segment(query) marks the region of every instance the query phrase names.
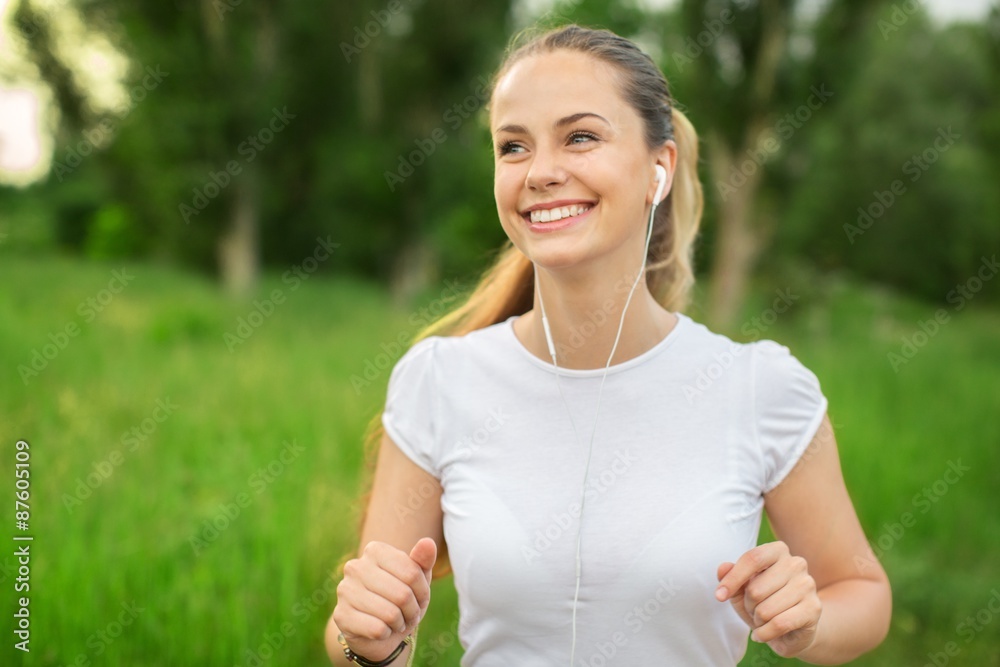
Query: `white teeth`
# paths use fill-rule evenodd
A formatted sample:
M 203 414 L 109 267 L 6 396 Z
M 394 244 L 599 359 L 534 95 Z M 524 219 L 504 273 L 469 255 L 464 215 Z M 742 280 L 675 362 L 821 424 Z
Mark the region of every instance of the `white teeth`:
M 592 205 L 572 205 L 558 208 L 534 210 L 530 212 L 530 218 L 531 222 L 551 222 L 578 215 L 590 209 Z

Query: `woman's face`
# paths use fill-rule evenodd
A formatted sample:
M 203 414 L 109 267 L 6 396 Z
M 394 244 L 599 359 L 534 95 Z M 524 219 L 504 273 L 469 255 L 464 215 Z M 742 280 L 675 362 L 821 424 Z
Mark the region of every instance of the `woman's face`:
M 637 270 L 642 260 L 649 206 L 655 192 L 655 163 L 668 152 L 653 153 L 645 146 L 643 121 L 621 96 L 611 66 L 580 52 L 562 50 L 521 59 L 498 81 L 492 100 L 490 121 L 495 161 L 495 195 L 500 222 L 513 243 L 532 261 L 552 269 L 601 260 L 601 271 L 613 270 L 619 276 Z M 668 190 L 673 171 L 673 160 L 660 160 L 668 172 Z

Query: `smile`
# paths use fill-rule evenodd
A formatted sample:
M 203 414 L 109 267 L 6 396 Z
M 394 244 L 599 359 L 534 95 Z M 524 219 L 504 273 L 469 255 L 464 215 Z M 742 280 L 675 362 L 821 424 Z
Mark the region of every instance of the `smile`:
M 530 222 L 535 223 L 540 223 L 554 222 L 565 218 L 574 217 L 590 210 L 594 206 L 587 204 L 585 205 L 575 204 L 573 205 L 560 207 L 549 209 L 537 209 L 530 212 Z

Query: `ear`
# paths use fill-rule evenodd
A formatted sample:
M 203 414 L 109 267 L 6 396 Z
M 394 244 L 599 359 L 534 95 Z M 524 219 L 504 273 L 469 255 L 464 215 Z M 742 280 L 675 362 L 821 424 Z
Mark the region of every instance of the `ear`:
M 665 186 L 660 201 L 656 203 L 658 205 L 668 196 L 671 190 L 674 174 L 677 162 L 677 148 L 676 143 L 672 140 L 667 140 L 662 146 L 654 155 L 654 162 L 650 165 L 651 171 L 656 164 L 663 166 L 667 175 L 667 182 Z M 651 181 L 651 185 L 647 192 L 646 199 L 647 203 L 652 204 L 657 189 L 657 185 L 654 174 Z

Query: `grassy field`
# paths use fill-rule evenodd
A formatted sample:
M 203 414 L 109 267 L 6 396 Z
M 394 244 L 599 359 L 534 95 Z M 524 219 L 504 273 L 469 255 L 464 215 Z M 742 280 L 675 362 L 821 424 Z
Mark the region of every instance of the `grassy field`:
M 267 278 L 255 304 L 228 302 L 209 281 L 156 265 L 102 265 L 55 258 L 0 257 L 0 424 L 0 479 L 12 504 L 16 440 L 27 439 L 31 447 L 31 653 L 14 651 L 11 631 L 5 632 L 0 665 L 325 665 L 322 630 L 334 603 L 331 572 L 345 551 L 356 547 L 355 520 L 363 428 L 383 400 L 388 374 L 378 355 L 416 332 L 420 303 L 395 308 L 381 289 L 346 280 Z M 986 605 L 1000 585 L 1000 343 L 1000 313 L 972 300 L 959 313 L 953 305 L 933 335 L 917 336 L 914 356 L 893 368 L 888 358 L 934 317 L 935 307 L 832 278 L 785 271 L 780 280 L 797 296 L 789 310 L 772 322 L 768 310 L 776 297 L 776 280 L 754 291 L 744 321 L 762 318 L 755 336 L 784 342 L 820 379 L 837 433 L 845 475 L 859 514 L 892 579 L 895 601 L 892 631 L 884 645 L 855 665 L 1000 665 L 1000 622 Z M 458 665 L 457 612 L 451 579 L 434 583 L 432 609 L 421 629 L 417 664 Z M 12 622 L 16 566 L 11 547 L 0 556 L 3 615 Z M 742 665 L 781 665 L 766 648 L 752 647 Z M 954 483 L 944 481 L 951 462 L 970 468 Z M 439 299 L 441 291 L 431 291 L 420 304 Z

